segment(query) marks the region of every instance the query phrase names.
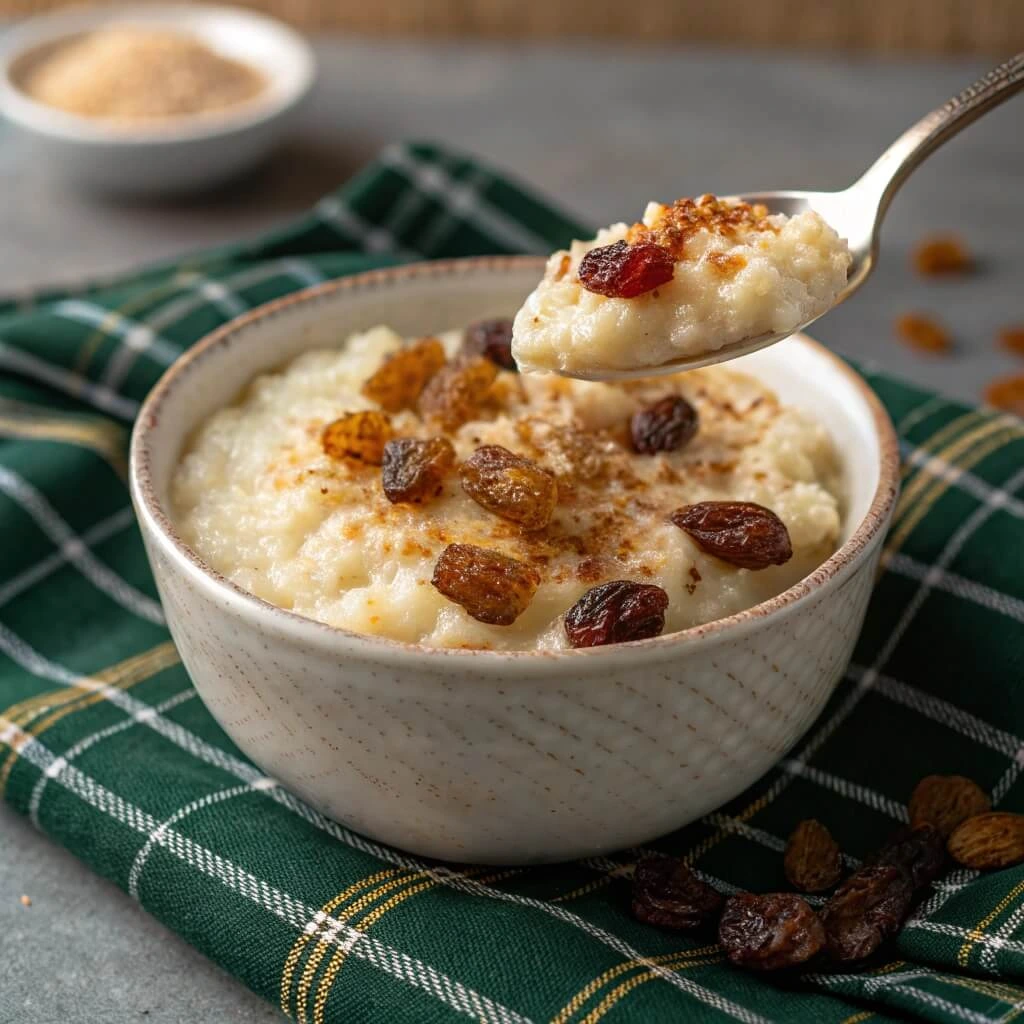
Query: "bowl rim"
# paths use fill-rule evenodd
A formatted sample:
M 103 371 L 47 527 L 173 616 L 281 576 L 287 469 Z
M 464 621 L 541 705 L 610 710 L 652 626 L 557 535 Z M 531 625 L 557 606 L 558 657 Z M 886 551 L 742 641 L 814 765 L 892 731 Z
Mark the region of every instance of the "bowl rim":
M 482 670 L 515 664 L 517 673 L 549 672 L 554 662 L 597 658 L 609 668 L 617 658 L 635 666 L 639 660 L 664 659 L 665 653 L 717 638 L 734 637 L 759 626 L 767 619 L 791 612 L 817 593 L 843 585 L 887 526 L 898 492 L 900 451 L 894 427 L 879 398 L 857 372 L 822 345 L 802 334 L 796 336 L 825 357 L 853 386 L 870 413 L 878 447 L 879 476 L 868 510 L 846 541 L 813 572 L 774 597 L 724 618 L 648 639 L 585 649 L 504 651 L 437 647 L 346 630 L 269 603 L 236 584 L 210 566 L 182 540 L 156 495 L 152 479 L 151 445 L 159 430 L 162 410 L 173 391 L 215 350 L 232 343 L 249 328 L 302 305 L 365 289 L 388 288 L 416 278 L 457 278 L 459 274 L 497 273 L 533 268 L 542 273 L 545 258 L 533 256 L 481 256 L 458 259 L 426 261 L 367 271 L 322 283 L 263 304 L 212 331 L 180 356 L 165 372 L 144 400 L 134 425 L 130 445 L 130 487 L 140 524 L 160 545 L 161 550 L 193 585 L 201 586 L 215 602 L 260 620 L 260 625 L 321 649 L 373 657 L 378 662 L 400 666 L 414 660 L 421 665 L 458 659 Z
M 308 41 L 298 32 L 272 16 L 244 8 L 215 4 L 157 3 L 151 4 L 126 2 L 111 4 L 78 3 L 17 21 L 0 35 L 0 112 L 25 130 L 71 143 L 120 147 L 177 145 L 228 136 L 276 119 L 307 96 L 316 78 L 316 58 Z M 130 21 L 141 15 L 147 21 L 174 23 L 186 17 L 194 21 L 211 16 L 228 17 L 251 23 L 279 37 L 290 50 L 297 73 L 294 82 L 274 96 L 272 88 L 238 105 L 203 114 L 169 118 L 152 126 L 122 125 L 61 110 L 33 99 L 21 86 L 12 74 L 17 63 L 37 49 L 121 20 Z M 271 84 L 279 79 L 264 66 L 250 62 Z

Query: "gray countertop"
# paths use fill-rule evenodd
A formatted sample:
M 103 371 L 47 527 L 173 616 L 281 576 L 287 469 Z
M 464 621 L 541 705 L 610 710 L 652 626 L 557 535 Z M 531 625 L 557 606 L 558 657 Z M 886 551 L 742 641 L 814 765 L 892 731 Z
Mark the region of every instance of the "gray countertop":
M 109 272 L 260 231 L 298 212 L 337 184 L 389 140 L 412 137 L 437 139 L 462 147 L 515 172 L 593 223 L 635 218 L 648 198 L 778 187 L 842 188 L 905 126 L 969 82 L 984 67 L 976 62 L 761 55 L 670 49 L 335 41 L 318 43 L 323 77 L 294 139 L 263 171 L 210 197 L 152 205 L 115 205 L 65 191 L 48 168 L 36 167 L 19 137 L 0 123 L 0 293 Z M 985 380 L 1024 366 L 995 349 L 998 328 L 1024 319 L 1023 102 L 1017 101 L 970 129 L 921 168 L 895 202 L 884 230 L 881 268 L 861 294 L 819 324 L 814 333 L 837 349 L 954 396 L 975 401 Z M 47 842 L 8 810 L 0 810 L 0 1022 L 185 1021 L 262 1021 L 280 1017 L 132 905 L 128 898 Z M 930 283 L 911 274 L 908 254 L 923 234 L 948 230 L 964 236 L 979 257 L 980 273 L 961 281 Z M 955 355 L 928 359 L 905 349 L 892 337 L 893 318 L 912 309 L 938 314 L 957 339 Z

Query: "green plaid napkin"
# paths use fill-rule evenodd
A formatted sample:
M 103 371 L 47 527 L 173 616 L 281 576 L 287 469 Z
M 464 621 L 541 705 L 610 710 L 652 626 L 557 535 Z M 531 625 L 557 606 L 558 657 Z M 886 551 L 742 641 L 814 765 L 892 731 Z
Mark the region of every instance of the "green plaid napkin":
M 471 1019 L 489 1024 L 708 1021 L 845 1023 L 916 1016 L 938 1021 L 1009 1022 L 1024 1003 L 1024 867 L 987 875 L 952 870 L 906 926 L 889 958 L 860 973 L 764 978 L 731 970 L 713 943 L 645 927 L 628 915 L 629 876 L 639 851 L 554 867 L 490 871 L 432 864 L 370 841 L 326 820 L 269 780 L 240 755 L 201 705 L 170 643 L 125 488 L 127 430 L 141 398 L 180 352 L 218 324 L 262 302 L 333 276 L 403 259 L 551 249 L 585 230 L 497 174 L 450 152 L 420 145 L 391 148 L 369 169 L 290 228 L 251 245 L 227 248 L 101 285 L 0 307 L 0 795 L 195 946 L 300 1021 L 423 1024 Z M 922 774 L 965 773 L 989 789 L 997 806 L 1024 811 L 1024 543 L 1024 422 L 994 412 L 971 409 L 871 374 L 904 440 L 904 487 L 881 576 L 853 665 L 826 710 L 788 759 L 727 807 L 651 846 L 683 856 L 726 891 L 780 887 L 783 838 L 801 817 L 820 817 L 851 855 L 860 856 L 906 817 L 904 800 Z

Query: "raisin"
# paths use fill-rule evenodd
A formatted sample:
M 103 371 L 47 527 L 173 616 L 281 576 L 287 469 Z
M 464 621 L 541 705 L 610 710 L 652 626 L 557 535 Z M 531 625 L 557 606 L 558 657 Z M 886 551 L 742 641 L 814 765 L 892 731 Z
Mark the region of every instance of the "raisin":
M 921 242 L 914 251 L 913 258 L 915 268 L 921 275 L 930 276 L 968 273 L 973 268 L 973 260 L 963 241 L 955 236 L 935 236 Z
M 362 394 L 390 413 L 413 407 L 427 383 L 445 365 L 445 353 L 441 342 L 434 338 L 425 338 L 398 350 L 386 359 L 363 384 Z
M 902 869 L 910 876 L 912 885 L 916 888 L 926 885 L 935 880 L 943 871 L 946 865 L 946 855 L 944 839 L 938 830 L 929 824 L 924 824 L 917 827 L 901 827 L 889 838 L 883 847 L 867 859 L 867 865 L 892 865 Z
M 453 432 L 477 414 L 498 373 L 498 367 L 487 358 L 478 355 L 462 357 L 443 367 L 428 383 L 420 396 L 418 406 L 420 413 L 425 419 L 435 422 L 446 431 Z
M 821 892 L 834 886 L 842 877 L 842 862 L 840 848 L 827 828 L 815 819 L 809 819 L 800 822 L 789 837 L 784 854 L 784 872 L 790 884 L 802 891 L 812 893 Z
M 513 322 L 506 318 L 478 321 L 465 329 L 462 350 L 463 354 L 484 356 L 500 368 L 514 372 L 519 370 L 511 353 Z
M 607 475 L 611 464 L 620 451 L 615 443 L 600 432 L 583 430 L 574 425 L 553 423 L 539 417 L 523 417 L 516 422 L 515 429 L 520 439 L 531 448 L 556 475 L 559 480 L 571 485 L 598 481 Z
M 384 447 L 382 469 L 382 484 L 386 496 L 392 503 L 422 503 L 438 496 L 442 492 L 445 479 L 455 463 L 456 453 L 450 442 L 446 438 L 437 437 L 426 440 L 403 438 L 390 441 Z
M 517 560 L 490 550 L 466 544 L 452 544 L 445 548 L 435 565 L 431 584 L 443 595 L 464 608 L 469 615 L 481 622 L 497 625 L 511 625 L 528 606 L 540 582 L 539 574 L 531 567 Z
M 573 648 L 591 647 L 650 638 L 660 635 L 664 628 L 665 614 L 669 601 L 667 593 L 658 586 L 617 579 L 589 589 L 566 613 L 564 620 L 566 634 Z
M 896 322 L 897 335 L 912 348 L 918 351 L 935 354 L 947 352 L 952 346 L 950 335 L 944 326 L 933 318 L 922 314 L 910 313 L 899 317 Z
M 966 777 L 955 775 L 930 775 L 921 780 L 915 788 L 910 798 L 908 809 L 912 826 L 928 824 L 934 826 L 945 840 L 965 819 L 991 811 L 991 802 L 987 794 L 975 783 Z
M 632 913 L 638 920 L 655 926 L 679 930 L 694 930 L 713 920 L 721 909 L 724 898 L 718 891 L 698 878 L 680 859 L 658 855 L 646 857 L 639 861 L 635 870 L 632 893 Z
M 792 557 L 792 546 L 787 528 L 774 512 L 756 503 L 731 501 L 707 501 L 681 508 L 672 514 L 671 521 L 690 536 L 703 551 L 737 567 L 759 571 L 771 565 L 782 565 Z
M 695 436 L 698 428 L 698 415 L 696 410 L 686 399 L 672 394 L 633 414 L 630 423 L 630 432 L 634 451 L 643 454 L 652 454 L 656 452 L 678 450 Z
M 656 244 L 648 242 L 633 244 L 621 240 L 611 245 L 594 248 L 586 253 L 579 264 L 578 275 L 581 284 L 587 291 L 615 298 L 633 298 L 650 291 L 672 280 L 674 272 L 674 259 L 667 250 Z
M 1024 861 L 1024 815 L 1004 812 L 991 812 L 972 817 L 960 824 L 950 837 L 948 843 L 948 852 L 960 865 L 979 870 L 995 870 L 1009 867 Z
M 1024 354 L 1024 326 L 1012 326 L 1001 329 L 998 335 L 999 345 L 1007 351 L 1019 356 Z
M 550 522 L 557 499 L 557 485 L 552 474 L 535 463 L 499 445 L 486 445 L 477 449 L 460 468 L 462 485 L 467 494 L 481 506 L 496 515 L 517 523 L 527 530 L 541 529 Z
M 862 867 L 841 885 L 823 907 L 821 915 L 825 928 L 828 952 L 835 961 L 844 962 L 862 960 L 875 952 L 882 943 L 898 931 L 909 909 L 913 891 L 911 877 L 901 868 L 891 863 Z
M 322 448 L 329 457 L 341 460 L 348 459 L 374 465 L 381 465 L 385 444 L 392 438 L 392 430 L 389 418 L 382 413 L 374 411 L 361 411 L 347 414 L 325 426 L 321 436 Z
M 989 405 L 1024 418 L 1024 375 L 1012 375 L 994 379 L 986 387 L 984 391 L 984 400 Z
M 735 965 L 756 970 L 778 970 L 803 964 L 819 953 L 825 942 L 824 927 L 813 909 L 802 897 L 789 893 L 737 894 L 727 900 L 719 923 L 718 938 L 730 961 Z

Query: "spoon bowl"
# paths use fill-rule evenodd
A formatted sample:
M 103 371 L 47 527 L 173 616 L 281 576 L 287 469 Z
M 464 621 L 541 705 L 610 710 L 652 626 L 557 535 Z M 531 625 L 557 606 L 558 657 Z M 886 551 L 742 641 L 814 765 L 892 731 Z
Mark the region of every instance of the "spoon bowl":
M 1024 88 L 1024 53 L 1018 54 L 995 68 L 907 130 L 847 189 L 835 192 L 798 191 L 792 190 L 758 192 L 728 197 L 727 201 L 764 205 L 771 213 L 790 217 L 813 210 L 847 242 L 852 259 L 846 284 L 830 307 L 784 331 L 763 333 L 714 349 L 681 356 L 661 364 L 624 369 L 560 370 L 559 375 L 593 381 L 625 380 L 680 372 L 730 360 L 762 349 L 799 332 L 853 294 L 866 281 L 877 261 L 881 223 L 894 195 L 915 168 L 939 146 L 988 111 Z

